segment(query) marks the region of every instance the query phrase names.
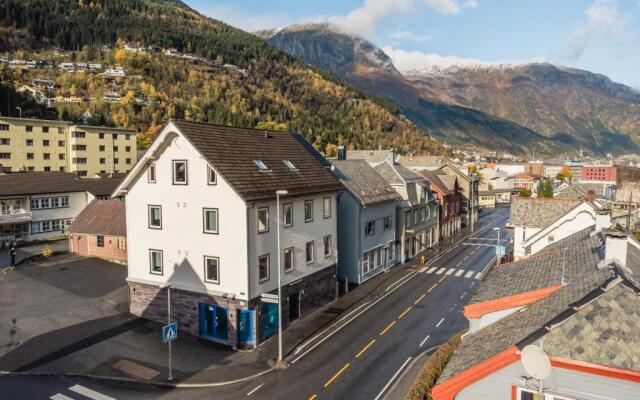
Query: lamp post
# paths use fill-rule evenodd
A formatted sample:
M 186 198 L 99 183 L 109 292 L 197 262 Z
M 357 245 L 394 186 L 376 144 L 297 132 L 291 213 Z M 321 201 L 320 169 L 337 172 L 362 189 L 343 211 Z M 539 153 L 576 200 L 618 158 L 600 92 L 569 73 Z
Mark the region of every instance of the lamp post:
M 277 282 L 278 290 L 277 288 L 278 300 L 278 357 L 276 361 L 276 368 L 280 369 L 285 367 L 283 356 L 282 331 L 282 301 L 281 278 L 281 260 L 280 237 L 280 227 L 281 223 L 280 212 L 280 196 L 289 194 L 287 190 L 276 190 L 276 207 L 277 227 L 276 231 L 277 235 L 277 250 L 278 254 L 277 261 Z
M 167 324 L 170 325 L 171 323 L 171 300 L 170 291 L 172 284 L 167 282 L 161 284 L 159 288 L 166 288 L 167 292 L 167 302 L 168 316 L 167 314 L 168 319 Z M 168 341 L 168 375 L 167 380 L 171 381 L 173 380 L 172 369 L 172 341 Z
M 502 230 L 498 227 L 494 227 L 493 230 L 497 232 L 497 245 L 496 249 L 500 246 L 501 246 L 500 235 L 500 231 Z M 498 252 L 496 251 L 496 265 L 500 265 L 500 261 L 501 257 L 498 253 L 497 255 Z

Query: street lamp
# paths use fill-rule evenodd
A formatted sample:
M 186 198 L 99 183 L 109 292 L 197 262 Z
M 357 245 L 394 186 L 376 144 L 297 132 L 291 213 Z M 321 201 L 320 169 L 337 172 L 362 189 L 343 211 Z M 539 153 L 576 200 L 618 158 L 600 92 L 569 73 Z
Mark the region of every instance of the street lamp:
M 496 249 L 497 250 L 500 245 L 501 247 L 500 237 L 500 233 L 501 229 L 498 227 L 494 227 L 493 230 L 497 232 L 497 244 Z M 500 257 L 501 257 L 498 253 L 498 251 L 496 251 L 496 261 L 496 265 L 500 265 Z
M 172 284 L 168 282 L 165 282 L 161 284 L 160 283 L 159 288 L 162 289 L 167 288 L 167 302 L 168 316 L 168 320 L 167 324 L 170 325 L 171 323 L 171 300 L 170 291 Z M 170 339 L 168 342 L 168 376 L 167 380 L 171 381 L 173 380 L 172 369 L 172 342 Z
M 280 214 L 280 196 L 289 194 L 287 190 L 276 190 L 276 207 L 277 227 L 276 231 L 277 235 L 277 250 L 278 254 L 277 261 L 277 283 L 278 289 L 277 288 L 278 299 L 278 357 L 276 361 L 276 368 L 284 368 L 282 337 L 282 301 L 281 278 L 281 261 L 280 238 L 280 227 L 281 223 Z

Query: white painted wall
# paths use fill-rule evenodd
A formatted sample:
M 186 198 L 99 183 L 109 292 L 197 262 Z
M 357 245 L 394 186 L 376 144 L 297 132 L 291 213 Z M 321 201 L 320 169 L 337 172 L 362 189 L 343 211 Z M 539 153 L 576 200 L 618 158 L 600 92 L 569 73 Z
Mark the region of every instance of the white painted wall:
M 23 207 L 32 212 L 32 222 L 67 219 L 74 220 L 94 197 L 93 195 L 87 192 L 72 192 L 68 193 L 44 194 L 28 196 L 26 203 Z M 69 207 L 42 209 L 30 209 L 30 200 L 38 198 L 64 197 L 69 196 Z M 55 231 L 31 234 L 28 238 L 30 240 L 44 240 L 55 237 L 59 237 L 65 234 L 60 230 Z
M 525 306 L 519 306 L 484 314 L 479 318 L 469 318 L 470 327 L 469 332 L 470 333 L 474 332 L 483 328 L 523 308 Z
M 527 256 L 524 245 L 523 245 L 526 240 L 534 235 L 542 229 L 538 228 L 519 226 L 514 226 L 514 234 L 513 238 L 514 242 L 514 259 L 517 260 Z
M 140 175 L 126 196 L 128 255 L 128 279 L 136 281 L 159 284 L 170 281 L 176 288 L 217 295 L 230 295 L 243 300 L 249 300 L 249 279 L 247 266 L 247 209 L 245 203 L 221 176 L 217 175 L 217 185 L 207 185 L 207 163 L 187 140 L 178 135 L 156 161 L 156 183 L 148 183 L 146 171 Z M 220 284 L 204 283 L 204 255 L 220 257 Z M 203 207 L 219 209 L 219 234 L 203 234 Z M 188 159 L 188 185 L 172 185 L 172 160 Z M 149 249 L 163 249 L 164 271 L 162 276 L 150 273 Z M 148 211 L 146 207 L 150 205 L 162 205 L 162 230 L 148 229 Z M 152 145 L 151 151 L 162 144 L 162 136 Z M 160 135 L 165 135 L 174 128 L 170 123 Z

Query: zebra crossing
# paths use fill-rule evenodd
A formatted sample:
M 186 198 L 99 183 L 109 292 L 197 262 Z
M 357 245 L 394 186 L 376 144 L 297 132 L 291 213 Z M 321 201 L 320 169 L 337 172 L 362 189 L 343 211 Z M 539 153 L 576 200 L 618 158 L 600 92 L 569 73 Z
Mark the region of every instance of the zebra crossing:
M 426 274 L 443 275 L 453 275 L 456 277 L 471 279 L 480 280 L 482 276 L 482 272 L 477 272 L 475 271 L 456 268 L 450 268 L 444 267 L 440 268 L 434 267 L 430 268 L 422 272 Z
M 112 397 L 106 395 L 78 384 L 75 385 L 70 387 L 69 386 L 68 390 L 77 394 L 83 399 L 87 398 L 95 400 L 117 400 Z M 62 393 L 57 393 L 49 397 L 50 400 L 77 400 L 80 398 L 73 397 L 68 396 Z

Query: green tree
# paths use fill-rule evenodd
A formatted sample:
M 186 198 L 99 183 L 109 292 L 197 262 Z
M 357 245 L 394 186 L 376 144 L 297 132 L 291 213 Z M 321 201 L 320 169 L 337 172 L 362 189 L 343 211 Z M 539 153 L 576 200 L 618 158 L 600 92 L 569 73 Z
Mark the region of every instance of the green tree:
M 550 179 L 546 178 L 544 179 L 543 179 L 538 182 L 537 191 L 537 196 L 540 197 L 552 198 L 553 196 L 553 188 Z
M 519 196 L 522 197 L 531 197 L 532 193 L 530 189 L 521 189 L 519 193 Z

